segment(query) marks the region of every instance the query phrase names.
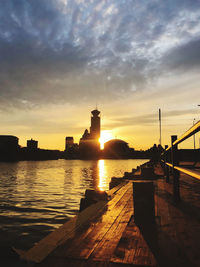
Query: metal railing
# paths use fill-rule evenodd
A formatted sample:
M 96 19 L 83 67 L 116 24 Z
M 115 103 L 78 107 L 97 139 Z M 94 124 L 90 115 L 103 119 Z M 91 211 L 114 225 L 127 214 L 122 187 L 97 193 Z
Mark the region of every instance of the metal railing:
M 179 166 L 179 160 L 178 145 L 190 137 L 194 135 L 198 132 L 200 131 L 200 121 L 199 121 L 195 124 L 188 130 L 179 138 L 178 139 L 176 135 L 171 136 L 171 147 L 165 146 L 165 150 L 161 155 L 161 160 L 164 165 L 164 169 L 166 178 L 166 182 L 169 183 L 170 171 L 172 171 L 173 181 L 173 194 L 175 202 L 180 200 L 180 187 L 179 182 L 180 172 L 188 175 L 192 177 L 200 180 L 200 172 L 195 171 L 190 169 Z

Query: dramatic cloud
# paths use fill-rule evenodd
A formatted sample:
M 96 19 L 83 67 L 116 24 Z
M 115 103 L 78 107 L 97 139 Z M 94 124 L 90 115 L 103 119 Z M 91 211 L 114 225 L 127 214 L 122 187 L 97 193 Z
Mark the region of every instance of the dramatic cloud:
M 164 56 L 163 60 L 165 64 L 165 66 L 169 68 L 170 69 L 174 70 L 188 71 L 192 69 L 199 69 L 200 67 L 200 38 L 193 40 L 191 40 L 186 43 L 172 49 Z
M 115 127 L 115 128 L 124 127 L 130 127 L 130 125 L 134 127 L 140 125 L 147 126 L 152 125 L 156 125 L 154 124 L 158 123 L 158 112 L 156 113 L 146 114 L 134 116 L 130 116 L 122 117 L 115 118 L 115 120 L 107 123 L 106 122 L 105 129 L 109 129 Z M 162 112 L 162 119 L 164 120 L 168 119 L 172 119 L 172 117 L 179 117 L 184 115 L 189 115 L 192 117 L 194 113 L 194 109 L 190 109 L 186 110 L 174 110 Z
M 0 2 L 0 99 L 1 109 L 9 109 L 15 106 L 19 107 L 32 106 L 51 103 L 86 101 L 101 99 L 106 100 L 124 97 L 146 88 L 154 80 L 160 75 L 169 71 L 198 69 L 200 61 L 199 54 L 200 43 L 199 39 L 200 29 L 200 1 L 190 0 L 147 1 L 139 0 L 116 1 L 96 0 L 8 0 Z

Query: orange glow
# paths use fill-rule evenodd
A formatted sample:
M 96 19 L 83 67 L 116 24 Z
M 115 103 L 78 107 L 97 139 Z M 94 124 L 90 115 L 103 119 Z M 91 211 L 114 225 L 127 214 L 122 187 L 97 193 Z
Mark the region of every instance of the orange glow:
M 114 137 L 112 133 L 112 131 L 108 130 L 103 130 L 102 132 L 101 130 L 101 135 L 99 140 L 101 149 L 105 148 L 104 147 L 104 143 L 105 143 L 110 140 L 113 139 L 114 139 Z
M 106 173 L 105 164 L 104 160 L 100 160 L 98 161 L 99 175 L 99 183 L 98 187 L 100 191 L 104 191 L 105 190 L 106 182 Z

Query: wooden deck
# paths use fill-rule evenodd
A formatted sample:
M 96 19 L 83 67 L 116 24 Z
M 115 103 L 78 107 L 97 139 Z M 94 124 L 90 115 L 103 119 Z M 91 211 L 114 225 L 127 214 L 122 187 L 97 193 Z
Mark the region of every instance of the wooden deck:
M 157 203 L 156 205 L 158 209 L 158 218 L 159 222 L 157 226 L 158 244 L 158 258 L 161 257 L 161 262 L 166 258 L 166 266 L 200 266 L 200 255 L 199 251 L 200 247 L 200 181 L 183 174 L 180 177 L 180 187 L 181 201 L 177 203 L 174 203 L 172 195 L 172 182 L 168 184 L 161 180 L 158 180 L 156 185 L 157 189 L 155 198 Z
M 121 187 L 119 186 L 113 192 L 111 200 L 107 201 L 100 201 L 86 209 L 74 218 L 39 242 L 38 244 L 23 255 L 23 258 L 36 263 L 36 266 L 42 267 L 87 266 L 107 266 L 111 267 L 116 266 L 161 266 L 172 267 L 170 266 L 183 267 L 200 266 L 200 255 L 199 251 L 200 247 L 200 181 L 191 178 L 185 175 L 181 175 L 181 195 L 182 201 L 175 204 L 173 201 L 171 184 L 166 184 L 163 178 L 159 179 L 154 182 L 155 186 L 155 200 L 156 224 L 151 226 L 139 227 L 135 224 L 133 214 L 133 199 L 132 180 Z

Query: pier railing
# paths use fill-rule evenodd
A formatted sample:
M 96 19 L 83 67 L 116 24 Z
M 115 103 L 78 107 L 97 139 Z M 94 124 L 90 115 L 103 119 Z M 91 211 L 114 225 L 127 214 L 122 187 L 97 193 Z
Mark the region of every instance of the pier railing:
M 184 173 L 192 177 L 200 180 L 200 172 L 196 171 L 195 170 L 194 168 L 197 161 L 200 161 L 200 149 L 198 149 L 198 150 L 194 148 L 194 154 L 197 150 L 196 157 L 196 161 L 193 165 L 193 168 L 189 168 L 184 166 L 183 167 L 179 165 L 180 163 L 180 154 L 178 150 L 178 145 L 190 137 L 195 135 L 196 133 L 200 131 L 200 121 L 199 121 L 195 124 L 189 129 L 179 138 L 178 139 L 176 135 L 171 136 L 171 145 L 170 147 L 166 146 L 164 151 L 161 156 L 161 161 L 164 166 L 164 170 L 166 179 L 166 182 L 169 183 L 170 176 L 170 172 L 172 174 L 173 178 L 173 194 L 175 202 L 180 200 L 180 188 L 179 181 L 180 173 Z

